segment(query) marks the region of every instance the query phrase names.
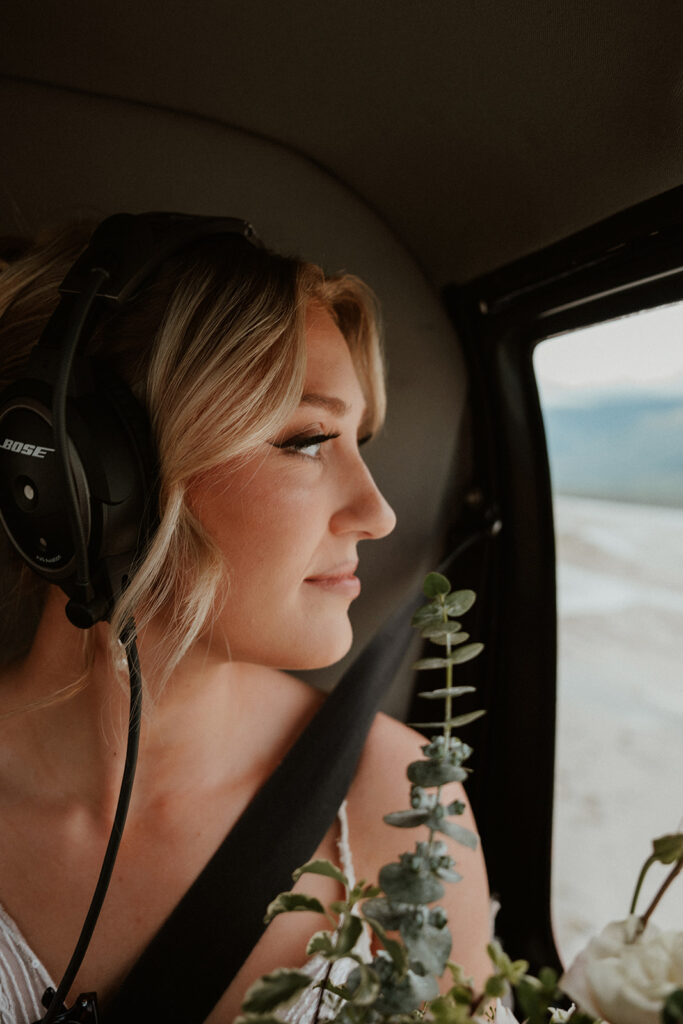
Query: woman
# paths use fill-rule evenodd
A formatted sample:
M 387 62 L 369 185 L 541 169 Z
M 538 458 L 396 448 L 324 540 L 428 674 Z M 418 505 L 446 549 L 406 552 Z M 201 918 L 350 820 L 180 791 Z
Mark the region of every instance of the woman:
M 313 715 L 322 697 L 284 671 L 328 666 L 343 656 L 352 642 L 347 610 L 361 588 L 356 573 L 358 542 L 388 535 L 396 520 L 362 461 L 359 446 L 381 426 L 385 391 L 373 301 L 367 287 L 349 275 L 325 278 L 319 268 L 263 251 L 236 237 L 204 238 L 169 258 L 124 310 L 97 325 L 85 348 L 120 376 L 148 411 L 160 461 L 159 527 L 108 623 L 80 633 L 64 617 L 65 595 L 32 575 L 8 549 L 4 609 L 6 662 L 0 682 L 0 960 L 12 949 L 26 969 L 28 1020 L 33 1020 L 48 977 L 59 980 L 87 909 L 113 818 L 123 763 L 127 697 L 117 636 L 132 613 L 136 618 L 147 708 L 130 810 L 111 885 L 97 927 L 67 1003 L 82 991 L 95 990 L 106 1001 Z M 382 824 L 381 815 L 407 804 L 403 766 L 417 756 L 422 737 L 380 714 L 373 727 L 346 803 L 355 876 L 371 879 L 406 847 L 401 833 Z M 0 344 L 3 384 L 17 377 L 57 301 L 57 288 L 87 239 L 80 229 L 49 238 L 11 263 L 0 276 Z M 302 963 L 307 939 L 321 924 L 308 913 L 280 916 L 270 925 L 208 1019 L 225 1024 L 235 1019 L 248 985 L 269 969 Z M 453 956 L 481 979 L 489 924 L 482 854 L 454 850 L 465 882 L 446 897 L 454 940 Z M 305 888 L 326 902 L 340 896 L 332 879 L 307 877 Z M 316 856 L 337 860 L 338 824 L 323 838 Z M 26 1009 L 4 1005 L 0 966 L 0 1009 L 3 1021 L 23 1021 Z M 30 621 L 36 629 L 14 637 L 15 623 Z

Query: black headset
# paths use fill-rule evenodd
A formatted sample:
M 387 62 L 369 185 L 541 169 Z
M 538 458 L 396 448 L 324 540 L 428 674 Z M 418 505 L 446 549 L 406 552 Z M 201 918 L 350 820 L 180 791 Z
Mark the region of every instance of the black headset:
M 102 222 L 60 286 L 61 300 L 29 358 L 25 376 L 0 394 L 0 520 L 13 546 L 31 568 L 49 582 L 57 584 L 68 594 L 67 615 L 75 627 L 86 628 L 108 618 L 157 525 L 157 462 L 147 415 L 127 387 L 102 362 L 77 353 L 104 314 L 124 308 L 166 259 L 205 236 L 238 236 L 258 247 L 262 247 L 250 224 L 239 219 L 202 217 L 168 213 L 118 214 Z M 128 809 L 135 772 L 140 729 L 141 678 L 132 618 L 121 633 L 129 667 L 131 694 L 126 760 L 116 813 L 97 885 L 74 952 L 56 991 L 49 987 L 42 998 L 47 1012 L 41 1024 L 98 1024 L 97 994 L 83 992 L 69 1010 L 64 1002 L 84 957 L 110 881 Z
M 67 615 L 73 624 L 84 629 L 109 618 L 113 605 L 128 582 L 131 567 L 149 542 L 156 524 L 157 463 L 146 414 L 127 387 L 117 381 L 105 363 L 78 353 L 103 315 L 125 307 L 166 259 L 204 236 L 236 235 L 259 247 L 260 243 L 248 222 L 232 218 L 197 217 L 171 213 L 117 214 L 101 223 L 60 286 L 61 301 L 31 354 L 24 377 L 0 395 L 0 520 L 14 548 L 34 571 L 48 581 L 59 585 L 68 596 Z

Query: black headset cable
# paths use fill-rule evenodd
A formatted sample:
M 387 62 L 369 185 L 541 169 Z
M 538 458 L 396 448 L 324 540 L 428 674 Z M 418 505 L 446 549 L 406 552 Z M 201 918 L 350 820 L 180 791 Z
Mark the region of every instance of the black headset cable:
M 136 641 L 135 625 L 131 618 L 119 638 L 125 649 L 130 679 L 130 702 L 127 747 L 123 774 L 115 816 L 97 884 L 79 937 L 70 961 L 56 991 L 49 988 L 43 998 L 44 1004 L 50 1003 L 48 1011 L 40 1024 L 51 1024 L 59 1019 L 64 1020 L 64 1000 L 71 987 L 82 962 L 93 933 L 111 878 L 122 835 L 129 806 L 135 773 L 139 743 L 142 696 L 141 674 Z

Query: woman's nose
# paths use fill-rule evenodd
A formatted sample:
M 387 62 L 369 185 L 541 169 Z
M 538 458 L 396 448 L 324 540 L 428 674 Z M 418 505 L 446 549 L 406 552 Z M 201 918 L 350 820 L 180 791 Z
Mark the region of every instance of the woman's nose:
M 391 533 L 396 524 L 396 516 L 392 508 L 381 493 L 365 463 L 361 459 L 345 496 L 345 500 L 332 517 L 330 526 L 333 533 L 356 532 L 359 539 L 379 539 Z

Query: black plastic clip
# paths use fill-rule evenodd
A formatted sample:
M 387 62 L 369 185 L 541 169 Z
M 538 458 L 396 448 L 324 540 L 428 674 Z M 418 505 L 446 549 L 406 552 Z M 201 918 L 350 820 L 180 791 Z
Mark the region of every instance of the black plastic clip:
M 54 1016 L 50 1017 L 51 1024 L 98 1024 L 99 1018 L 98 1013 L 97 996 L 95 992 L 81 993 L 71 1008 L 67 1009 L 64 1005 Z M 45 992 L 41 1000 L 44 1006 L 49 1010 L 56 991 L 50 987 Z M 42 1024 L 44 1018 L 34 1024 Z

